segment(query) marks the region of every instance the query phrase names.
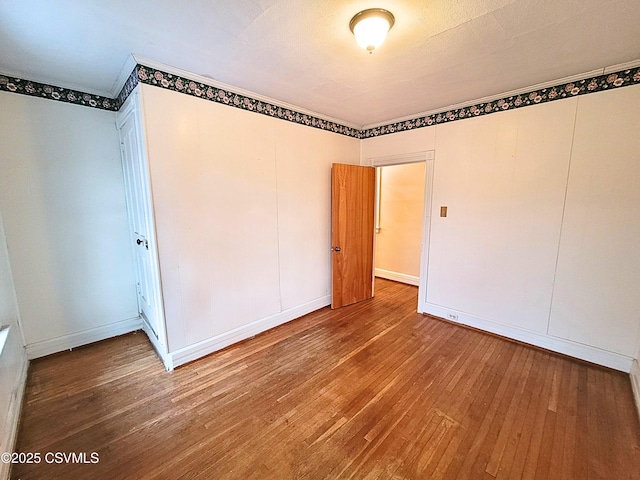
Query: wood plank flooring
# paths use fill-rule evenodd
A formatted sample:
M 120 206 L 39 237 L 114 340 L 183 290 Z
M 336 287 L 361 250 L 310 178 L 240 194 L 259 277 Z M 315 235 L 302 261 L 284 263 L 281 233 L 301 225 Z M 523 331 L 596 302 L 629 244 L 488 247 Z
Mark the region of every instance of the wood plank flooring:
M 377 279 L 376 298 L 338 310 L 323 309 L 171 372 L 165 372 L 143 333 L 131 334 L 31 362 L 17 451 L 42 453 L 41 464 L 13 465 L 12 479 L 313 479 L 336 478 L 379 479 L 640 479 L 640 430 L 627 375 L 577 361 L 415 313 L 417 288 Z M 45 452 L 98 452 L 98 464 L 49 464 L 44 461 Z

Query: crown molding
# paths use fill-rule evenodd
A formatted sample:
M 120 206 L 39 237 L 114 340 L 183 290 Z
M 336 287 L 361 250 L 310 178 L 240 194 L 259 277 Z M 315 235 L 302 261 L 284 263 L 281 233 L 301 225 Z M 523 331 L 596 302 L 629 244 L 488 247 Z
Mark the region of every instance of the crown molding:
M 27 82 L 32 82 L 73 91 L 85 93 L 96 96 L 108 98 L 111 98 L 111 92 L 103 90 L 90 88 L 71 82 L 60 82 L 45 75 L 34 75 L 12 70 L 2 69 L 0 75 L 2 75 Z
M 483 103 L 487 103 L 514 96 L 526 94 L 533 91 L 560 86 L 561 85 L 607 74 L 635 68 L 640 66 L 640 59 L 636 60 L 600 68 L 577 74 L 541 83 L 528 86 L 513 90 L 460 103 L 441 107 L 427 111 L 420 112 L 375 123 L 364 125 L 361 130 L 366 130 L 380 127 L 392 124 L 413 120 L 417 118 L 430 116 Z
M 6 92 L 19 94 L 39 98 L 46 99 L 111 111 L 117 111 L 119 107 L 116 100 L 110 97 L 96 94 L 92 94 L 85 91 L 64 87 L 53 84 L 45 83 L 13 76 L 0 72 L 0 92 Z
M 109 94 L 85 88 L 81 90 L 70 82 L 63 85 L 24 77 L 18 72 L 0 71 L 0 90 L 109 110 L 118 110 L 128 95 L 139 82 L 175 90 L 181 93 L 194 94 L 191 89 L 186 87 L 174 88 L 167 83 L 139 77 L 139 67 L 201 84 L 199 88 L 216 89 L 222 96 L 223 102 L 216 98 L 204 98 L 201 91 L 196 90 L 194 95 L 200 98 L 217 101 L 239 108 L 244 108 L 237 100 L 257 104 L 257 112 L 297 123 L 362 139 L 419 128 L 536 104 L 640 83 L 640 59 L 605 67 L 574 75 L 436 109 L 363 126 L 344 121 L 246 90 L 197 74 L 131 54 L 127 58 Z M 254 110 L 253 104 L 246 109 Z
M 363 139 L 421 128 L 490 114 L 564 99 L 589 94 L 640 84 L 640 67 L 617 70 L 620 66 L 614 66 L 615 71 L 604 73 L 605 68 L 592 71 L 596 75 L 581 74 L 565 78 L 558 81 L 563 83 L 548 82 L 506 93 L 502 96 L 483 98 L 476 102 L 465 103 L 460 107 L 456 107 L 445 110 L 437 110 L 432 113 L 419 116 L 410 116 L 392 123 L 387 123 L 374 127 L 366 128 L 360 131 L 359 138 Z M 634 61 L 626 65 L 633 65 Z
M 135 54 L 131 55 L 137 64 L 157 70 L 189 79 L 202 84 L 244 96 L 249 98 L 303 114 L 358 130 L 362 130 L 362 125 L 359 125 L 329 116 L 291 104 L 254 92 L 221 82 L 206 76 L 204 76 L 145 58 Z
M 603 74 L 603 68 L 590 71 L 570 76 L 513 90 L 506 92 L 467 101 L 405 116 L 396 118 L 373 124 L 363 126 L 362 130 L 366 130 L 396 123 L 412 120 L 417 118 L 430 116 L 483 103 L 487 103 L 508 97 L 525 94 L 533 91 L 556 86 L 560 84 L 578 81 Z
M 125 61 L 116 80 L 115 81 L 111 89 L 111 97 L 115 99 L 119 96 L 127 81 L 136 67 L 137 66 L 135 58 L 133 54 L 130 54 Z
M 627 62 L 610 66 L 604 68 L 602 73 L 607 74 L 635 68 L 640 67 L 640 59 L 635 60 Z

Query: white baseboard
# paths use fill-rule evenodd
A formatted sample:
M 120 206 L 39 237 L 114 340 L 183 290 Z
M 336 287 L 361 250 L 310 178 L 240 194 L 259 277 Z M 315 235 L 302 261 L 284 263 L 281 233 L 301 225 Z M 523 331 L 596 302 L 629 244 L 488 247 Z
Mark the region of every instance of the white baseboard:
M 29 362 L 24 352 L 22 362 L 22 367 L 17 384 L 12 393 L 9 404 L 6 420 L 5 427 L 0 444 L 0 453 L 5 452 L 13 452 L 15 449 L 23 400 L 26 386 Z M 0 479 L 9 479 L 11 464 L 0 462 Z
M 559 353 L 628 373 L 631 371 L 633 358 L 627 356 L 553 336 L 530 331 L 492 321 L 440 306 L 423 302 L 420 306 L 421 313 L 427 313 L 454 322 L 472 327 Z
M 383 278 L 390 280 L 412 285 L 419 286 L 419 276 L 415 276 L 382 269 L 378 268 L 375 268 L 375 276 Z
M 331 296 L 329 295 L 265 318 L 256 321 L 251 323 L 205 340 L 169 353 L 168 355 L 171 359 L 171 363 L 173 367 L 177 367 L 183 364 L 190 362 L 233 344 L 246 339 L 324 307 L 331 304 Z
M 630 373 L 630 377 L 633 393 L 634 398 L 639 417 L 640 417 L 640 365 L 635 358 L 632 362 Z
M 171 356 L 166 353 L 166 348 L 161 344 L 153 331 L 145 319 L 142 319 L 142 329 L 145 333 L 149 339 L 156 353 L 164 365 L 167 371 L 172 371 L 174 367 Z
M 94 328 L 47 340 L 27 345 L 26 348 L 28 358 L 33 359 L 70 349 L 109 338 L 132 332 L 142 328 L 142 321 L 140 316 L 128 319 L 100 327 Z

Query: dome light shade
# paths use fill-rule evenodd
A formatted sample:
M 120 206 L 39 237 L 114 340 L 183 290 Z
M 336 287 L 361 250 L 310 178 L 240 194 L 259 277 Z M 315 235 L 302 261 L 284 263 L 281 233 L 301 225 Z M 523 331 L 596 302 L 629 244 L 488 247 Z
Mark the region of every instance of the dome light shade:
M 361 11 L 351 19 L 349 27 L 354 34 L 357 42 L 362 48 L 367 50 L 371 53 L 383 43 L 388 32 L 394 24 L 395 20 L 394 16 L 387 10 L 376 8 Z

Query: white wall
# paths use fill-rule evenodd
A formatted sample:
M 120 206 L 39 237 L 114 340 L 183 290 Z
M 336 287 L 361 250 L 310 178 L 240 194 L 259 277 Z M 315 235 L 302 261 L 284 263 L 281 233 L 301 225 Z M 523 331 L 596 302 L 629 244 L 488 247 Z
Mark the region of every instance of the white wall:
M 143 85 L 170 347 L 173 352 L 252 325 L 259 330 L 282 319 L 326 302 L 330 287 L 330 163 L 356 163 L 368 164 L 370 158 L 436 149 L 426 302 L 439 314 L 451 312 L 486 328 L 530 340 L 580 356 L 604 351 L 632 361 L 636 351 L 640 320 L 638 298 L 640 263 L 635 242 L 639 234 L 638 119 L 640 87 L 630 87 L 361 141 L 220 105 Z M 0 131 L 1 152 L 0 203 L 27 346 L 33 357 L 136 328 L 135 283 L 128 240 L 120 162 L 113 113 L 2 92 L 0 106 L 10 119 Z M 438 217 L 441 204 L 449 206 L 448 218 Z
M 359 140 L 298 125 L 150 86 L 142 85 L 143 108 L 151 175 L 169 350 L 178 354 L 177 364 L 200 355 L 329 303 L 330 283 L 330 168 L 332 162 L 359 163 Z
M 275 126 L 276 162 L 277 176 L 278 250 L 280 274 L 281 304 L 283 309 L 289 309 L 331 295 L 331 163 L 359 163 L 359 140 L 284 121 L 272 120 Z
M 93 341 L 137 328 L 138 321 L 132 254 L 128 239 L 126 210 L 115 113 L 15 94 L 0 92 L 0 109 L 5 120 L 0 131 L 0 166 L 0 202 L 17 296 L 29 355 L 39 356 Z
M 571 139 L 577 99 L 562 101 L 437 126 L 427 301 L 476 316 L 546 334 L 571 148 Z M 448 206 L 448 217 L 439 217 L 440 206 Z
M 581 97 L 578 105 L 569 179 L 549 330 L 551 334 L 632 357 L 637 354 L 637 340 L 640 327 L 640 87 L 635 86 L 608 92 Z
M 19 327 L 19 315 L 13 280 L 11 273 L 2 219 L 0 214 L 0 326 L 9 328 L 8 335 L 4 348 L 0 354 L 0 452 L 12 451 L 17 427 L 24 384 L 26 377 L 27 360 Z M 0 478 L 8 478 L 9 464 L 0 463 Z
M 376 276 L 402 282 L 418 285 L 420 270 L 420 259 L 422 239 L 422 226 L 425 188 L 425 162 L 380 167 L 378 173 L 380 177 L 380 194 L 379 231 L 375 236 L 375 262 Z
M 436 126 L 431 126 L 378 137 L 373 137 L 362 140 L 361 151 L 361 161 L 362 165 L 372 165 L 371 159 L 379 157 L 385 157 L 403 154 L 433 150 L 435 148 L 436 130 Z
M 427 290 L 423 300 L 425 311 L 454 320 L 626 371 L 636 353 L 640 322 L 640 252 L 637 241 L 640 236 L 640 160 L 639 129 L 640 87 L 634 86 L 411 131 L 363 140 L 361 162 L 366 165 L 372 157 L 435 149 L 435 161 Z M 440 218 L 439 209 L 448 205 L 448 217 Z

